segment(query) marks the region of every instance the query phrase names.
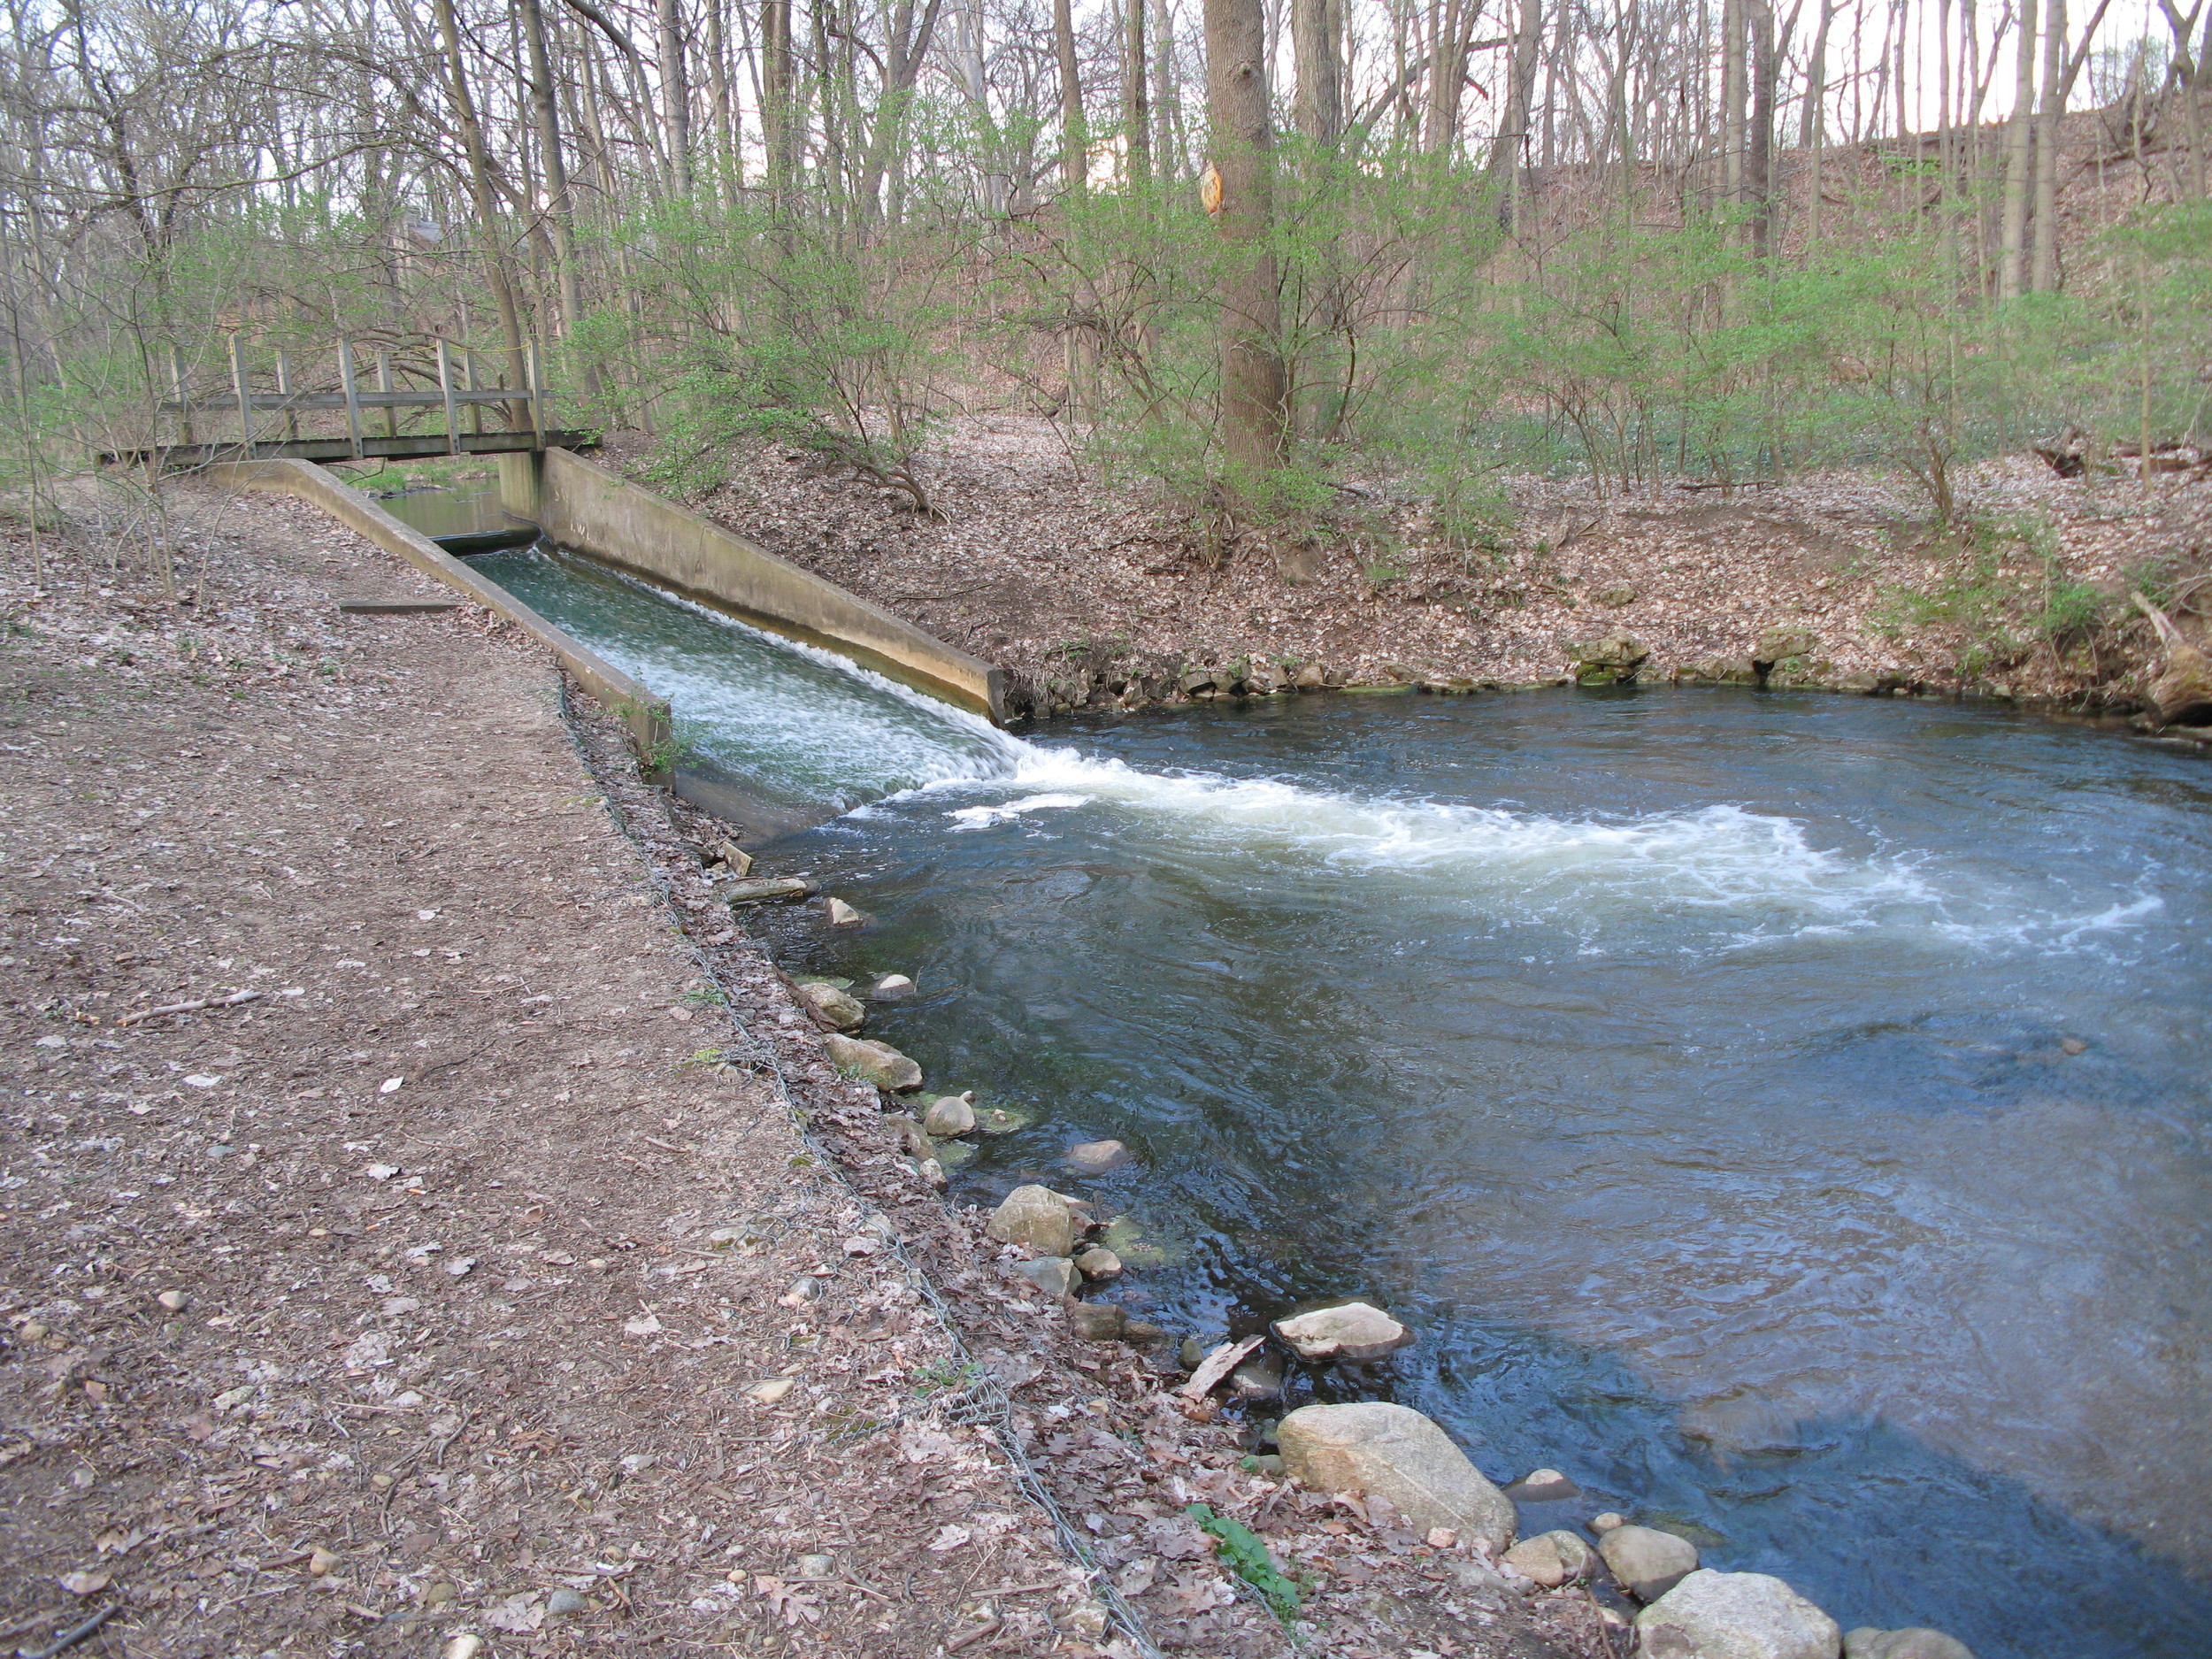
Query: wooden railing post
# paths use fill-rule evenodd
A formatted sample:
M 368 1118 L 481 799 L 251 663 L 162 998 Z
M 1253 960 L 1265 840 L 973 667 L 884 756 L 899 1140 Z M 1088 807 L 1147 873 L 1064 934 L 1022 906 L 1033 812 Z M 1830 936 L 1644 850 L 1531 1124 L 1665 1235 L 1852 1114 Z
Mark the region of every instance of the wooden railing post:
M 233 333 L 229 342 L 234 386 L 242 426 L 241 443 L 244 459 L 256 459 L 255 441 L 255 422 L 242 340 L 237 333 Z
M 395 389 L 389 353 L 379 350 L 377 357 L 378 388 L 382 394 L 390 395 Z M 383 409 L 387 438 L 396 439 L 398 435 L 398 419 L 396 407 L 388 403 Z
M 178 347 L 173 342 L 169 346 L 170 365 L 174 396 L 180 411 L 180 441 L 184 445 L 189 446 L 195 442 L 191 406 L 188 396 L 188 383 L 182 355 Z
M 448 454 L 457 456 L 464 453 L 460 445 L 454 382 L 452 354 L 449 342 L 441 334 L 437 343 L 437 359 L 440 387 L 442 395 L 448 441 Z
M 349 340 L 342 340 L 338 349 L 343 394 L 345 398 L 349 437 L 352 457 L 357 460 L 363 458 L 364 452 L 361 414 L 353 348 Z

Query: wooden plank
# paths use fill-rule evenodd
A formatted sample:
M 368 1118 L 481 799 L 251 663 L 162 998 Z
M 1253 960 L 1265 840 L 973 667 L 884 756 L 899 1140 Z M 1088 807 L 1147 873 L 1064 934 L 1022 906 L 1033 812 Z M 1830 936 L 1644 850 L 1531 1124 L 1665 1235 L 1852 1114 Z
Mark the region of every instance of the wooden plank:
M 380 351 L 377 357 L 379 392 L 387 396 L 392 396 L 394 388 L 389 353 Z M 385 407 L 386 436 L 390 439 L 398 437 L 396 405 L 387 403 Z

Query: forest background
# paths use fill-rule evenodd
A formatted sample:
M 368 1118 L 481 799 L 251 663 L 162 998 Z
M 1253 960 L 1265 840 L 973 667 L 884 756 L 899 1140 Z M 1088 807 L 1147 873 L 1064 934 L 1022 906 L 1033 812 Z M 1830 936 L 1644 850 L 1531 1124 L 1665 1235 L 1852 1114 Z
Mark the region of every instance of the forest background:
M 1494 539 L 1512 469 L 1578 476 L 1601 495 L 1681 480 L 1729 488 L 1843 464 L 1903 469 L 1947 526 L 1963 462 L 2073 428 L 2068 454 L 2141 472 L 2143 453 L 2196 458 L 2212 388 L 2212 208 L 2207 205 L 2208 0 L 2070 15 L 2059 0 L 435 0 L 426 10 L 376 0 L 10 0 L 0 79 L 0 293 L 12 347 L 1 480 L 41 518 L 88 455 L 180 436 L 174 404 L 271 386 L 334 390 L 342 365 L 434 385 L 437 336 L 488 384 L 549 379 L 562 425 L 643 433 L 662 483 L 706 488 L 752 441 L 845 465 L 935 511 L 913 457 L 947 419 L 991 406 L 1045 412 L 1101 477 L 1146 480 L 1211 526 L 1311 523 L 1357 478 L 1393 480 L 1465 548 Z M 110 471 L 104 487 L 157 538 L 159 502 L 134 473 Z

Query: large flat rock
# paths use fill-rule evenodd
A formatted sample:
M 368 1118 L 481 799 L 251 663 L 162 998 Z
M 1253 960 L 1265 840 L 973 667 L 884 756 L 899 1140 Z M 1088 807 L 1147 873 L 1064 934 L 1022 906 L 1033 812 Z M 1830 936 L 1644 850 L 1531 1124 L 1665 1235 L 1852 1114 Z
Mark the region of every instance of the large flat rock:
M 1501 1552 L 1512 1542 L 1516 1526 L 1516 1508 L 1433 1421 L 1409 1407 L 1377 1402 L 1304 1407 L 1286 1416 L 1278 1428 L 1278 1441 L 1286 1471 L 1317 1491 L 1386 1499 L 1417 1532 L 1441 1526 Z

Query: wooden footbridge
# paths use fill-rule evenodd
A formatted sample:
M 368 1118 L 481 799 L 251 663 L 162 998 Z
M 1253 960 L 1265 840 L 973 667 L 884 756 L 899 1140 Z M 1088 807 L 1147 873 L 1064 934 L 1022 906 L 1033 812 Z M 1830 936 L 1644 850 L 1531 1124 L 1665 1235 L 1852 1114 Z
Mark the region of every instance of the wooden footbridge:
M 303 374 L 288 348 L 257 352 L 234 334 L 227 344 L 228 384 L 214 392 L 191 373 L 180 350 L 168 350 L 169 396 L 157 403 L 153 442 L 97 456 L 104 465 L 151 465 L 165 470 L 188 469 L 213 463 L 289 457 L 317 462 L 418 458 L 591 447 L 593 434 L 554 427 L 541 346 L 534 341 L 523 353 L 526 385 L 485 384 L 479 372 L 480 356 L 509 356 L 455 344 L 444 337 L 368 346 L 345 340 L 329 353 L 317 353 Z M 173 425 L 173 438 L 160 441 L 163 425 Z

